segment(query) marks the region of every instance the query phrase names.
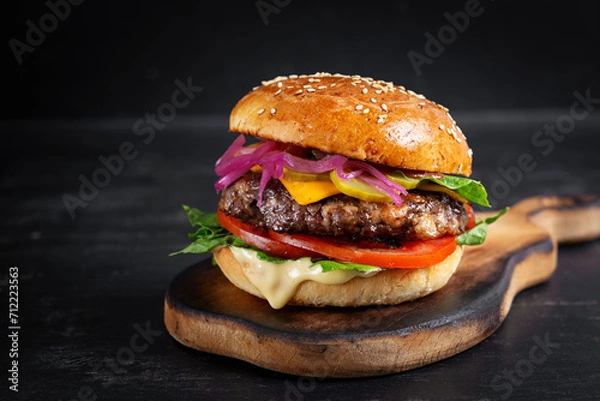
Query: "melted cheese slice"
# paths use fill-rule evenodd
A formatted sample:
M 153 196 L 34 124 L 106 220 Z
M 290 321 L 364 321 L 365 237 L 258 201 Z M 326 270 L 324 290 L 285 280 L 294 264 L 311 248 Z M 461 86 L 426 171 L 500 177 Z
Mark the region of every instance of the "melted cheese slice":
M 310 204 L 342 192 L 330 181 L 294 181 L 288 180 L 281 176 L 280 180 L 290 194 L 299 204 L 304 205 Z
M 370 277 L 382 270 L 376 268 L 367 272 L 355 270 L 335 270 L 323 272 L 320 264 L 314 265 L 310 258 L 303 258 L 280 263 L 274 263 L 258 259 L 254 250 L 231 246 L 230 250 L 242 267 L 244 273 L 247 278 L 274 309 L 279 309 L 286 305 L 295 293 L 297 288 L 302 282 L 310 280 L 325 284 L 342 284 L 356 277 Z

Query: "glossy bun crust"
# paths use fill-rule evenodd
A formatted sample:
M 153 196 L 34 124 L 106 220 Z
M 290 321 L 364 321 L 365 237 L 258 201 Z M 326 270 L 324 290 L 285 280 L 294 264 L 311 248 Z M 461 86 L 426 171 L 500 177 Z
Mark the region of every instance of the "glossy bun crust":
M 444 286 L 455 272 L 462 255 L 462 247 L 457 246 L 456 250 L 444 260 L 434 265 L 415 269 L 385 269 L 370 277 L 356 277 L 342 284 L 324 284 L 314 281 L 303 281 L 287 304 L 322 307 L 329 306 L 350 307 L 348 306 L 392 305 L 421 298 L 438 290 Z M 228 247 L 222 247 L 212 252 L 225 277 L 237 287 L 251 294 L 264 299 L 260 290 L 252 285 L 245 272 L 255 266 L 242 266 Z
M 469 176 L 471 172 L 472 154 L 465 137 L 445 107 L 428 100 L 423 96 L 391 83 L 358 76 L 349 76 L 338 74 L 318 73 L 311 75 L 280 77 L 265 82 L 242 98 L 232 111 L 230 118 L 231 131 L 346 156 L 355 159 L 400 168 Z

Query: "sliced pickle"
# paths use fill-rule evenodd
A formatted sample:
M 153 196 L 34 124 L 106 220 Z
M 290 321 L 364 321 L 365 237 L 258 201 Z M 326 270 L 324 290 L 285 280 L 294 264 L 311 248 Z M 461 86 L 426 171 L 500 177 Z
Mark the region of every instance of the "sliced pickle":
M 388 203 L 393 201 L 388 195 L 376 188 L 356 178 L 348 180 L 342 180 L 337 174 L 335 170 L 332 170 L 330 174 L 331 180 L 340 191 L 346 195 L 370 202 Z
M 284 172 L 283 177 L 290 181 L 330 181 L 330 176 L 329 172 L 319 173 L 321 174 L 308 173 L 304 173 L 291 170 L 284 166 Z
M 405 189 L 409 190 L 413 189 L 417 187 L 421 181 L 421 179 L 407 177 L 402 171 L 398 170 L 386 175 L 388 178 L 404 187 Z

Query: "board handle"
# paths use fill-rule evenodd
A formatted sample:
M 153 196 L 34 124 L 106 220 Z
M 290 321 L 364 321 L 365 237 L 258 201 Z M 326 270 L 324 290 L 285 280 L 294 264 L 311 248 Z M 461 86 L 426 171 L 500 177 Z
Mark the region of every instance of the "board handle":
M 559 243 L 572 243 L 589 241 L 600 237 L 600 195 L 592 194 L 581 194 L 579 195 L 544 195 L 528 198 L 516 204 L 512 209 L 527 215 L 530 221 L 548 231 L 554 240 Z

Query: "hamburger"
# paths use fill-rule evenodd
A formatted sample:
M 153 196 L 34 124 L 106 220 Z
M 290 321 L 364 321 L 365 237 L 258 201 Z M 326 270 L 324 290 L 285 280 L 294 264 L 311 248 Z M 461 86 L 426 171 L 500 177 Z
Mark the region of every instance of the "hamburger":
M 486 227 L 500 215 L 481 221 L 475 221 L 472 203 L 489 207 L 486 191 L 480 183 L 470 179 L 473 153 L 460 129 L 445 107 L 394 83 L 353 75 L 318 73 L 309 75 L 281 76 L 261 83 L 238 102 L 230 115 L 230 131 L 240 134 L 215 164 L 216 190 L 221 193 L 216 214 L 184 206 L 191 224 L 199 229 L 189 236 L 194 242 L 175 254 L 212 252 L 214 261 L 229 281 L 242 290 L 266 300 L 276 309 L 288 304 L 312 306 L 340 306 L 391 305 L 423 297 L 443 287 L 457 269 L 465 245 L 476 245 L 485 241 Z

